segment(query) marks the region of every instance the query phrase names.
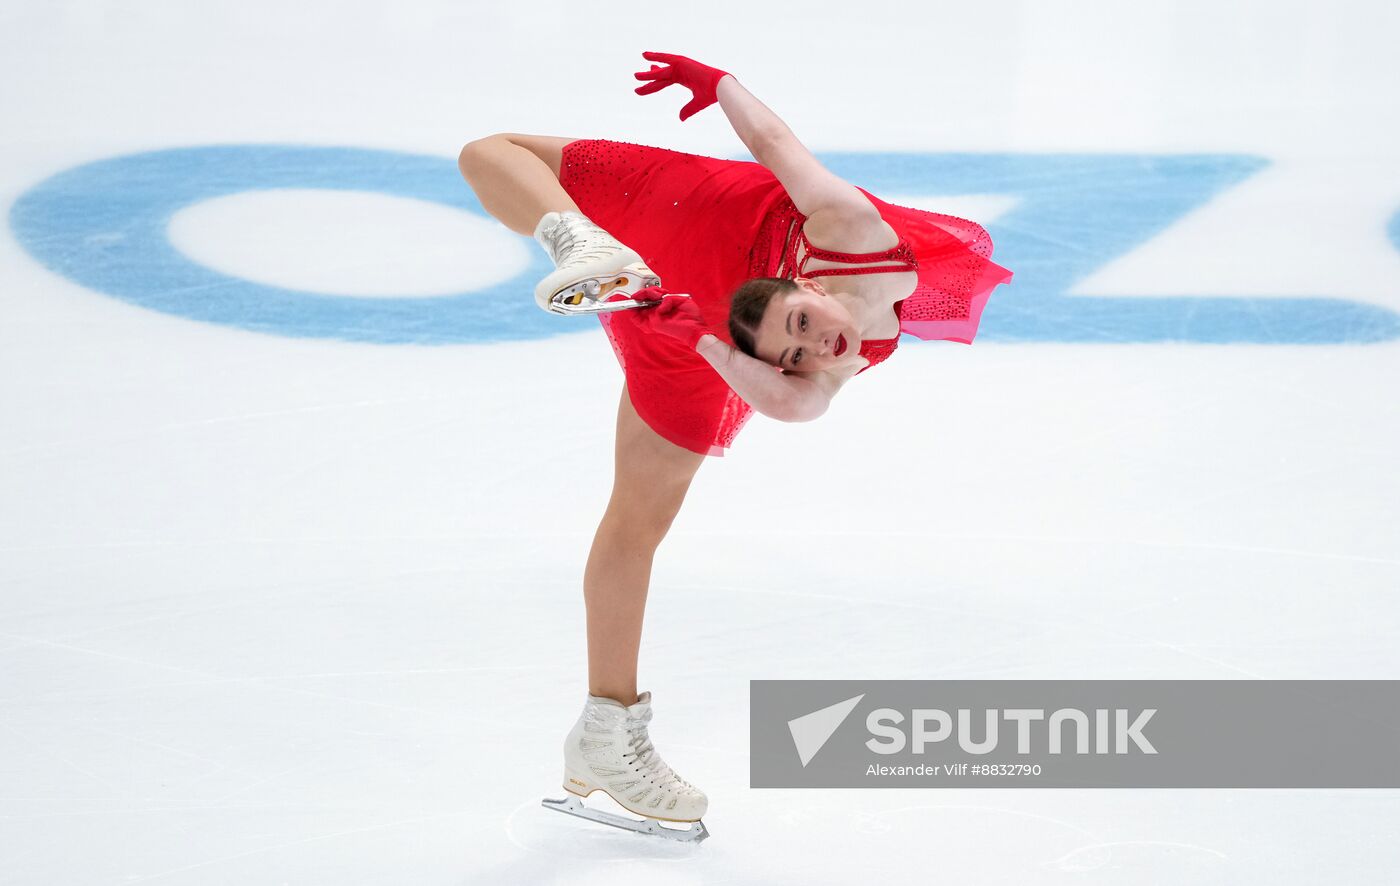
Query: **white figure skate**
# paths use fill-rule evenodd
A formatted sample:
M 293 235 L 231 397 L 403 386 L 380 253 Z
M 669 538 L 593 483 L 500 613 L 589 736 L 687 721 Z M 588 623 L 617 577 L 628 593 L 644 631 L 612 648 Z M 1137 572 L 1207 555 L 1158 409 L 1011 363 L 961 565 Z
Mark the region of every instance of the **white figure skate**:
M 683 842 L 700 842 L 709 835 L 701 819 L 707 808 L 707 796 L 680 777 L 660 758 L 649 738 L 647 725 L 651 719 L 650 692 L 643 692 L 632 706 L 624 706 L 616 700 L 589 695 L 581 716 L 566 740 L 564 788 L 569 794 L 562 800 L 543 799 L 544 807 L 624 829 Z M 645 817 L 640 821 L 591 808 L 579 799 L 600 790 L 632 813 Z M 662 821 L 691 825 L 686 829 L 661 826 Z
M 660 285 L 660 278 L 647 267 L 640 256 L 583 215 L 572 211 L 546 213 L 537 224 L 534 236 L 555 263 L 556 269 L 538 284 L 535 292 L 537 303 L 546 311 L 566 315 L 599 313 L 640 307 L 647 303 L 627 298 L 604 299 L 620 294 L 629 295 L 643 288 Z

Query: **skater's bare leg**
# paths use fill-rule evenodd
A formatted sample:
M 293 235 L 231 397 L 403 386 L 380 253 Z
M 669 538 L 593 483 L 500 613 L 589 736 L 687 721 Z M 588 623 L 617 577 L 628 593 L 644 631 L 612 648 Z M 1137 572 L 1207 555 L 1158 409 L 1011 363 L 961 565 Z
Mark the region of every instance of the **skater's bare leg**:
M 637 701 L 637 666 L 644 611 L 654 553 L 676 517 L 692 479 L 705 457 L 676 445 L 659 436 L 637 415 L 624 386 L 618 414 L 613 493 L 593 541 L 584 576 L 589 666 L 589 693 L 630 705 Z
M 659 437 L 636 413 L 624 386 L 618 413 L 613 493 L 593 541 L 584 576 L 588 642 L 590 694 L 631 704 L 637 701 L 637 665 L 644 610 L 654 553 L 678 512 L 691 480 L 705 458 Z M 503 133 L 466 144 L 459 157 L 459 168 L 485 209 L 513 231 L 531 237 L 545 213 L 581 210 L 559 183 L 563 147 L 575 139 Z
M 539 220 L 550 211 L 581 211 L 559 182 L 562 148 L 575 139 L 502 133 L 468 143 L 459 154 L 459 169 L 485 209 L 513 232 L 532 237 Z

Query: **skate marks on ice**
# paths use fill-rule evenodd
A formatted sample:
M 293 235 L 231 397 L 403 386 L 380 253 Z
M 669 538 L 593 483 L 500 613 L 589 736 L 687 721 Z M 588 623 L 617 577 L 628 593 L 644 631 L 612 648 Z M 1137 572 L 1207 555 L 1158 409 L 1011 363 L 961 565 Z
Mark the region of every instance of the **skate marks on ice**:
M 1048 870 L 1081 873 L 1105 868 L 1111 864 L 1118 868 L 1136 868 L 1147 872 L 1169 861 L 1177 871 L 1186 866 L 1203 867 L 1210 863 L 1210 857 L 1226 861 L 1229 857 L 1221 852 L 1192 844 L 1161 841 L 1138 840 L 1088 844 L 1045 866 Z
M 947 833 L 949 823 L 974 830 L 982 828 L 1016 832 L 1023 835 L 1030 829 L 1043 829 L 1047 841 L 1063 842 L 1060 838 L 1075 835 L 1090 840 L 1055 858 L 1031 856 L 1030 860 L 1044 870 L 1083 873 L 1111 866 L 1117 869 L 1140 866 L 1144 871 L 1169 858 L 1178 870 L 1185 863 L 1193 869 L 1204 870 L 1201 860 L 1190 860 L 1194 854 L 1209 862 L 1229 858 L 1226 854 L 1211 848 L 1190 843 L 1152 840 L 1105 840 L 1102 835 L 1063 819 L 1013 808 L 981 804 L 944 804 L 930 803 L 855 814 L 853 831 L 863 834 L 913 838 L 918 831 L 930 828 Z
M 1023 878 L 1035 869 L 1047 876 L 1105 871 L 1150 873 L 1166 866 L 1176 874 L 1201 877 L 1209 883 L 1225 871 L 1229 856 L 1212 848 L 1191 843 L 1143 839 L 1116 840 L 1063 818 L 1005 806 L 975 803 L 925 803 L 870 811 L 863 792 L 850 792 L 851 803 L 803 803 L 801 807 L 772 815 L 774 843 L 781 844 L 777 824 L 792 834 L 810 834 L 822 830 L 858 839 L 868 857 L 908 858 L 910 846 L 924 845 L 935 851 L 974 846 L 988 847 L 987 834 L 1000 834 L 1014 840 L 1017 850 L 1011 855 L 992 856 L 979 852 L 979 866 L 965 872 L 980 876 L 998 874 Z M 927 842 L 936 834 L 934 845 Z
M 725 846 L 751 861 L 736 882 L 830 882 L 832 857 L 813 848 L 858 843 L 869 873 L 907 874 L 912 856 L 927 852 L 929 864 L 937 856 L 949 875 L 1026 877 L 1061 877 L 1065 875 L 1140 874 L 1170 870 L 1199 882 L 1218 883 L 1230 864 L 1229 856 L 1213 848 L 1186 841 L 1136 839 L 1115 827 L 1098 831 L 1065 818 L 1006 806 L 975 803 L 924 803 L 873 809 L 868 792 L 803 791 L 795 804 L 791 792 L 750 792 L 742 802 L 729 804 L 719 842 L 686 845 L 548 814 L 534 800 L 521 803 L 504 822 L 508 838 L 529 854 L 505 868 L 491 871 L 497 882 L 549 882 L 552 876 L 586 868 L 588 862 L 611 861 L 669 882 L 706 882 L 706 869 L 725 854 Z M 1015 843 L 1014 853 L 960 852 L 958 847 L 990 847 L 990 833 Z M 750 855 L 752 835 L 761 834 L 770 868 Z

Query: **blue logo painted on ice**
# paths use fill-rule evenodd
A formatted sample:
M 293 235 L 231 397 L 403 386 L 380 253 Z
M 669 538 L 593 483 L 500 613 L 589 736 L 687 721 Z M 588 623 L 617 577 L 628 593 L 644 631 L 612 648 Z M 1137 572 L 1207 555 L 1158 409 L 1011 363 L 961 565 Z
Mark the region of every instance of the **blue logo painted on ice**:
M 273 334 L 381 343 L 447 344 L 533 339 L 598 327 L 593 321 L 573 322 L 541 312 L 531 298 L 535 282 L 554 268 L 540 249 L 531 250 L 533 263 L 516 277 L 485 289 L 430 297 L 374 298 L 329 295 L 277 287 L 218 272 L 181 254 L 170 242 L 166 228 L 177 211 L 200 201 L 258 189 L 293 188 L 375 191 L 486 214 L 449 158 L 356 148 L 279 145 L 229 145 L 172 149 L 109 158 L 66 170 L 29 188 L 10 208 L 10 226 L 18 241 L 46 267 L 98 292 L 169 314 Z M 1384 308 L 1341 298 L 1187 295 L 1154 297 L 1068 296 L 1069 289 L 1103 265 L 1144 244 L 1178 219 L 1268 166 L 1264 158 L 1233 155 L 1138 155 L 910 153 L 841 153 L 820 155 L 830 170 L 876 194 L 997 194 L 1015 197 L 1014 208 L 986 226 L 996 244 L 995 259 L 1017 274 L 1012 284 L 997 288 L 983 318 L 978 341 L 1271 343 L 1308 344 L 1376 342 L 1400 337 L 1400 315 Z M 1386 233 L 1400 247 L 1400 215 Z
M 483 290 L 424 297 L 354 297 L 294 290 L 227 275 L 189 259 L 170 243 L 166 227 L 177 212 L 203 200 L 261 189 L 302 188 L 370 191 L 433 202 L 487 216 L 450 161 L 437 157 L 365 149 L 266 145 L 238 145 L 176 149 L 116 157 L 69 169 L 40 183 L 19 198 L 9 216 L 17 239 L 47 267 L 83 285 L 140 306 L 191 319 L 280 335 L 381 343 L 446 344 L 546 338 L 568 330 L 534 304 L 533 285 L 554 267 L 538 247 L 532 251 L 533 264 L 516 276 Z

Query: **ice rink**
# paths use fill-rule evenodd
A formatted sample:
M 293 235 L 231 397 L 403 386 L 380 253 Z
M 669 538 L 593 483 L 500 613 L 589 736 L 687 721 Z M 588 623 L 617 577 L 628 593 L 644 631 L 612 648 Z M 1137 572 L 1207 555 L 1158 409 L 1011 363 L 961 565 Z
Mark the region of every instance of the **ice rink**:
M 1385 884 L 1400 866 L 1400 790 L 750 790 L 747 692 L 750 679 L 1400 679 L 1400 7 L 1388 2 L 537 3 L 14 0 L 0 7 L 0 201 L 0 885 L 358 884 Z M 706 843 L 668 844 L 543 811 L 540 798 L 560 795 L 560 745 L 586 693 L 581 583 L 585 558 L 610 490 L 620 369 L 595 319 L 548 317 L 533 304 L 533 283 L 552 267 L 540 247 L 485 215 L 453 162 L 465 142 L 499 131 L 619 140 L 750 160 L 718 106 L 680 124 L 681 89 L 636 97 L 642 50 L 680 53 L 731 72 L 838 174 L 888 200 L 979 220 L 1016 280 L 994 292 L 974 346 L 905 338 L 892 359 L 846 386 L 820 421 L 790 425 L 755 416 L 728 455 L 704 463 L 653 570 L 639 688 L 655 693 L 652 736 L 669 763 L 710 795 Z

